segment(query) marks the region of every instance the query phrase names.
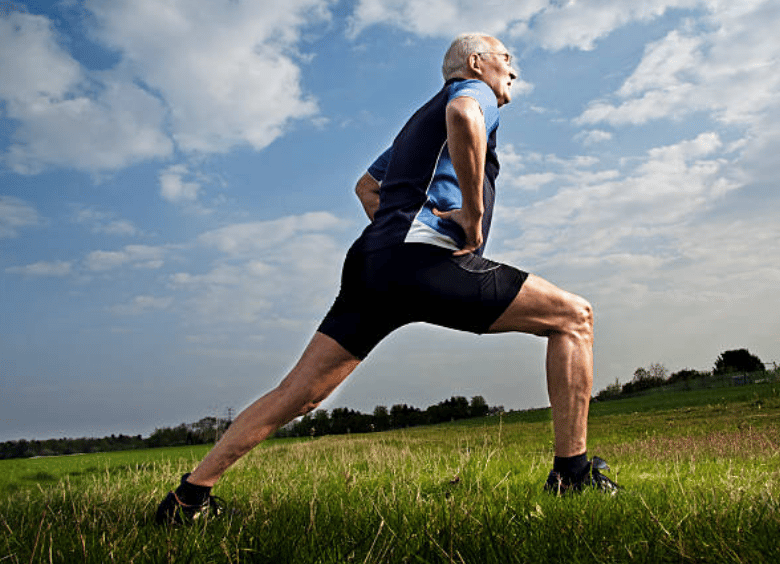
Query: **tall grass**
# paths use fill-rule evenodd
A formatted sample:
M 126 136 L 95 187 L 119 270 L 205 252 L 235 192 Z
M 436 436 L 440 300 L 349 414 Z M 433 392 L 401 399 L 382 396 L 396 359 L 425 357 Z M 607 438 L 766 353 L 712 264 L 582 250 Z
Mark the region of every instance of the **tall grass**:
M 183 528 L 159 528 L 153 524 L 154 509 L 163 496 L 205 451 L 196 447 L 20 461 L 0 461 L 0 562 L 203 562 L 388 563 L 392 562 L 469 563 L 559 562 L 780 562 L 780 454 L 780 399 L 774 385 L 766 384 L 714 396 L 705 403 L 692 391 L 687 405 L 659 402 L 652 409 L 631 399 L 594 405 L 590 428 L 591 452 L 607 459 L 624 490 L 613 497 L 590 491 L 578 496 L 557 499 L 541 492 L 552 457 L 549 412 L 542 411 L 404 431 L 303 440 L 270 441 L 240 461 L 218 484 L 215 493 L 227 500 L 230 510 L 224 517 Z

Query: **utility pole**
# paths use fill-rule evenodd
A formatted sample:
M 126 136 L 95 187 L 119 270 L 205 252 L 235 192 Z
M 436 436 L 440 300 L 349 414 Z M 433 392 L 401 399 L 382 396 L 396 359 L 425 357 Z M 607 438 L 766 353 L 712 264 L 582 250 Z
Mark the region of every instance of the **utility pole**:
M 219 419 L 217 419 L 216 427 L 215 440 L 215 444 L 220 438 L 224 431 L 223 427 L 219 424 Z M 233 411 L 234 411 L 232 407 L 228 407 L 227 410 L 226 424 L 224 428 L 226 428 L 232 423 Z

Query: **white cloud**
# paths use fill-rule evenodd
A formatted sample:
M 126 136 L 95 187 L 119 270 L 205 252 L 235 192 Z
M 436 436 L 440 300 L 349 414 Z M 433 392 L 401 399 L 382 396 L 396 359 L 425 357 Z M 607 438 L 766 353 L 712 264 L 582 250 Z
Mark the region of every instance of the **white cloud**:
M 687 260 L 677 269 L 686 280 L 687 291 L 684 295 L 687 301 L 696 300 L 695 291 L 705 288 L 710 295 L 717 295 L 724 301 L 767 293 L 775 293 L 780 281 L 780 229 L 774 225 L 771 210 L 749 219 L 735 219 L 730 217 L 692 226 L 686 226 L 680 229 L 678 244 L 679 253 Z
M 60 46 L 50 21 L 42 16 L 16 13 L 0 20 L 0 99 L 5 101 L 6 115 L 20 123 L 11 138 L 11 144 L 3 159 L 16 173 L 31 174 L 51 166 L 72 167 L 93 171 L 117 169 L 137 161 L 169 155 L 173 145 L 162 132 L 163 108 L 159 101 L 131 82 L 123 80 L 114 72 L 88 73 Z
M 776 178 L 774 163 L 780 147 L 780 75 L 777 71 L 777 62 L 780 58 L 780 46 L 774 30 L 780 25 L 780 4 L 769 0 L 748 0 L 738 3 L 714 0 L 702 5 L 707 9 L 698 20 L 685 22 L 661 39 L 646 46 L 642 60 L 634 71 L 612 95 L 592 101 L 574 122 L 578 125 L 610 124 L 616 127 L 629 124 L 640 126 L 659 119 L 700 119 L 704 114 L 717 126 L 724 137 L 732 137 L 727 145 L 719 150 L 732 161 L 733 176 L 739 175 L 741 183 L 774 183 Z
M 82 207 L 76 206 L 74 210 L 74 221 L 78 224 L 85 225 L 89 227 L 92 233 L 120 236 L 127 236 L 131 237 L 141 235 L 141 230 L 134 225 L 130 220 L 118 218 L 111 212 L 102 211 L 91 207 Z
M 95 16 L 88 29 L 93 39 L 121 53 L 120 63 L 108 71 L 90 71 L 81 66 L 63 47 L 49 18 L 16 12 L 0 20 L 0 100 L 5 101 L 5 114 L 18 124 L 3 160 L 16 173 L 34 174 L 51 167 L 67 167 L 96 172 L 118 170 L 136 162 L 171 156 L 175 142 L 184 152 L 225 152 L 240 144 L 262 149 L 282 134 L 291 120 L 316 117 L 317 102 L 302 90 L 300 69 L 294 55 L 303 30 L 311 25 L 328 21 L 328 0 L 292 0 L 281 5 L 271 3 L 192 0 L 161 3 L 151 0 L 113 1 L 92 0 L 84 4 Z M 191 200 L 195 188 L 185 184 L 172 196 Z
M 290 326 L 290 319 L 298 316 L 308 321 L 318 315 L 322 315 L 338 289 L 338 276 L 343 259 L 344 249 L 330 237 L 322 236 L 308 237 L 294 244 L 283 244 L 276 252 L 263 254 L 260 258 L 241 261 L 235 264 L 218 264 L 204 274 L 177 273 L 170 278 L 171 288 L 191 295 L 186 307 L 189 324 L 204 323 L 210 332 L 216 330 L 223 324 L 231 331 L 243 331 L 237 323 L 263 323 L 269 325 L 287 319 L 285 326 Z
M 732 147 L 741 154 L 740 163 L 746 178 L 753 182 L 765 184 L 775 191 L 777 183 L 777 156 L 780 152 L 780 107 L 766 112 L 762 126 L 751 129 L 745 137 Z
M 695 97 L 695 90 L 691 84 L 679 84 L 663 90 L 654 90 L 646 93 L 640 98 L 628 100 L 617 107 L 609 102 L 597 101 L 590 104 L 588 109 L 574 122 L 578 124 L 595 124 L 601 122 L 606 122 L 615 125 L 640 125 L 652 120 L 664 118 L 681 118 L 685 113 L 706 109 L 701 99 Z
M 127 236 L 134 236 L 140 233 L 138 229 L 130 220 L 113 220 L 101 226 L 96 227 L 96 232 L 112 235 Z
M 235 332 L 237 323 L 262 324 L 268 331 L 269 338 L 281 329 L 293 327 L 301 329 L 301 319 L 310 325 L 312 318 L 322 315 L 338 289 L 338 279 L 346 248 L 336 237 L 348 223 L 327 212 L 314 212 L 274 220 L 231 225 L 202 234 L 197 240 L 198 246 L 219 251 L 222 256 L 204 273 L 179 272 L 170 277 L 170 286 L 184 295 L 189 294 L 187 309 L 190 324 L 205 323 L 211 333 L 219 324 L 224 324 L 224 331 Z
M 192 181 L 184 181 L 183 178 L 190 174 L 188 168 L 184 165 L 173 165 L 161 171 L 159 178 L 161 189 L 161 196 L 167 201 L 174 203 L 191 203 L 197 201 L 198 197 L 201 192 L 201 187 L 200 183 Z
M 508 38 L 515 37 L 553 51 L 571 47 L 587 50 L 593 49 L 597 40 L 606 36 L 617 28 L 636 21 L 646 22 L 661 16 L 671 9 L 692 9 L 707 3 L 706 0 L 639 0 L 628 2 L 621 0 L 582 0 L 578 1 L 534 0 L 510 3 L 500 0 L 488 0 L 480 3 L 454 2 L 446 0 L 359 0 L 350 21 L 350 35 L 355 36 L 371 25 L 392 25 L 419 35 L 450 37 L 461 31 L 480 31 Z
M 508 181 L 511 186 L 524 190 L 535 191 L 541 187 L 550 183 L 558 179 L 560 175 L 553 172 L 542 172 L 540 173 L 532 173 L 512 176 L 510 180 Z
M 144 245 L 127 245 L 120 251 L 92 251 L 84 258 L 84 265 L 88 270 L 97 272 L 110 270 L 130 264 L 133 268 L 146 269 L 157 269 L 162 267 L 167 252 L 166 248 Z
M 497 218 L 502 223 L 508 222 L 523 232 L 517 241 L 506 240 L 504 254 L 510 262 L 522 261 L 547 268 L 602 263 L 607 256 L 614 262 L 645 254 L 637 249 L 654 248 L 666 261 L 680 258 L 673 245 L 667 246 L 667 239 L 677 227 L 701 217 L 729 192 L 742 186 L 731 176 L 730 163 L 716 155 L 723 144 L 717 134 L 706 133 L 677 144 L 652 149 L 641 159 L 625 162 L 631 167 L 624 171 L 608 170 L 590 170 L 563 164 L 574 160 L 556 163 L 555 159 L 544 159 L 539 163 L 550 177 L 552 194 L 527 205 L 514 207 L 508 206 L 500 208 Z
M 499 35 L 506 32 L 513 23 L 526 22 L 534 15 L 545 9 L 549 4 L 548 0 L 531 0 L 509 4 L 500 0 L 485 0 L 479 3 L 469 2 L 452 2 L 448 0 L 360 0 L 355 9 L 350 20 L 350 35 L 355 36 L 369 26 L 379 24 L 396 26 L 420 35 L 452 37 L 461 31 L 479 31 Z
M 583 131 L 575 135 L 574 139 L 586 146 L 590 146 L 599 143 L 611 140 L 613 136 L 612 133 L 605 131 L 596 129 L 594 130 Z
M 500 178 L 502 189 L 501 205 L 506 205 L 507 199 L 512 200 L 514 195 L 511 189 L 505 192 L 505 188 L 511 188 L 527 192 L 537 192 L 541 187 L 550 185 L 587 184 L 609 180 L 616 177 L 618 173 L 613 170 L 588 171 L 599 164 L 599 160 L 595 157 L 589 156 L 574 156 L 570 158 L 561 158 L 552 154 L 543 155 L 535 152 L 521 153 L 511 144 L 507 144 L 501 149 L 499 157 L 502 167 L 502 172 Z
M 780 7 L 773 1 L 754 1 L 740 3 L 740 9 L 735 9 L 731 3 L 710 2 L 710 12 L 703 21 L 707 24 L 706 30 L 690 29 L 674 30 L 662 39 L 647 46 L 642 61 L 613 97 L 594 101 L 578 118 L 577 123 L 643 124 L 653 119 L 684 116 L 697 111 L 705 111 L 724 124 L 753 126 L 761 124 L 766 113 L 777 109 L 780 90 L 780 74 L 776 72 L 776 62 L 780 56 L 780 44 L 775 39 L 774 30 L 780 23 Z
M 706 0 L 636 0 L 629 2 L 622 0 L 582 0 L 584 1 L 550 2 L 548 7 L 539 13 L 527 35 L 542 47 L 553 51 L 571 47 L 575 47 L 584 50 L 592 50 L 597 40 L 606 36 L 614 30 L 632 22 L 646 22 L 661 16 L 670 9 L 679 8 L 692 9 L 704 4 Z
M 114 306 L 110 309 L 114 314 L 121 315 L 140 315 L 147 312 L 165 310 L 170 308 L 174 301 L 172 297 L 158 297 L 146 295 L 135 296 L 129 303 Z
M 0 195 L 0 238 L 9 238 L 16 237 L 20 228 L 37 225 L 41 220 L 35 208 L 19 198 Z
M 7 100 L 14 102 L 27 98 L 36 100 L 47 97 L 58 97 L 84 78 L 79 65 L 59 45 L 50 21 L 46 17 L 27 14 L 16 13 L 0 20 L 0 70 L 3 79 L 0 83 L 0 96 Z
M 265 147 L 281 134 L 290 120 L 314 116 L 318 110 L 315 101 L 303 92 L 299 68 L 290 53 L 295 53 L 303 28 L 328 20 L 327 0 L 291 0 L 282 4 L 265 2 L 238 2 L 202 0 L 176 0 L 162 4 L 155 0 L 91 0 L 85 4 L 96 16 L 98 26 L 94 33 L 100 41 L 121 52 L 124 64 L 134 75 L 161 95 L 169 106 L 172 134 L 178 145 L 186 151 L 207 152 L 225 152 L 235 145 L 246 144 L 258 149 Z
M 55 261 L 51 262 L 41 261 L 29 265 L 5 268 L 7 273 L 18 274 L 33 277 L 64 277 L 70 275 L 72 271 L 72 263 L 65 261 Z
M 197 240 L 203 245 L 216 248 L 225 253 L 232 256 L 248 256 L 273 248 L 309 233 L 324 231 L 340 230 L 350 224 L 327 212 L 311 212 L 302 215 L 285 217 L 274 220 L 236 224 L 204 233 Z
M 688 72 L 700 64 L 702 55 L 700 51 L 703 42 L 703 38 L 682 35 L 678 30 L 674 30 L 661 40 L 647 45 L 643 59 L 632 75 L 624 83 L 618 91 L 618 95 L 626 97 L 654 89 L 663 89 L 678 85 Z
M 702 82 L 697 76 L 704 63 L 702 50 L 704 43 L 704 37 L 686 35 L 675 29 L 662 39 L 646 46 L 643 59 L 633 73 L 615 94 L 620 101 L 617 105 L 607 100 L 593 101 L 575 122 L 582 124 L 591 124 L 606 122 L 616 125 L 629 124 L 642 124 L 654 119 L 669 117 L 679 117 L 689 112 L 711 108 L 711 96 L 702 97 L 695 84 Z

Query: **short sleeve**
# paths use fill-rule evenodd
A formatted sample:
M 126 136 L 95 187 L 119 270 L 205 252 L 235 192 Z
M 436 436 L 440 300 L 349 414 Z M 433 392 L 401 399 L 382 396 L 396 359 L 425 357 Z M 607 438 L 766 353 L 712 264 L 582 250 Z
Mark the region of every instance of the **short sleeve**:
M 453 83 L 450 93 L 448 102 L 459 97 L 467 96 L 476 100 L 479 104 L 485 119 L 486 131 L 490 132 L 498 126 L 499 116 L 499 112 L 496 98 L 492 89 L 485 83 L 479 80 L 472 79 Z
M 390 147 L 381 154 L 368 169 L 368 174 L 375 180 L 380 183 L 384 180 L 385 176 L 392 153 L 392 147 Z

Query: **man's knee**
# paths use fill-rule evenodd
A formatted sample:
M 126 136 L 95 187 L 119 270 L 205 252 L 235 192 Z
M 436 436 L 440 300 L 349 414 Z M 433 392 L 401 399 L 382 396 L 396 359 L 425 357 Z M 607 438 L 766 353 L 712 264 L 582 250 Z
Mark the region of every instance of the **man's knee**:
M 576 334 L 580 337 L 592 341 L 593 337 L 594 315 L 593 307 L 590 302 L 580 296 L 572 295 L 569 305 L 569 313 L 567 321 L 567 330 Z
M 278 390 L 280 399 L 288 405 L 288 409 L 292 409 L 296 417 L 305 415 L 316 409 L 328 395 L 317 390 L 317 387 L 313 381 L 307 379 L 295 378 L 290 375 L 281 382 L 277 389 Z
M 287 376 L 283 379 L 278 388 L 279 397 L 299 416 L 309 413 L 317 408 L 350 373 L 356 368 L 360 361 L 330 337 L 318 332 L 315 335 L 299 361 Z
M 491 325 L 490 332 L 518 331 L 546 337 L 556 334 L 582 335 L 583 337 L 592 339 L 593 327 L 593 308 L 589 302 L 583 298 L 564 290 L 537 276 L 529 275 L 528 279 L 506 311 Z

